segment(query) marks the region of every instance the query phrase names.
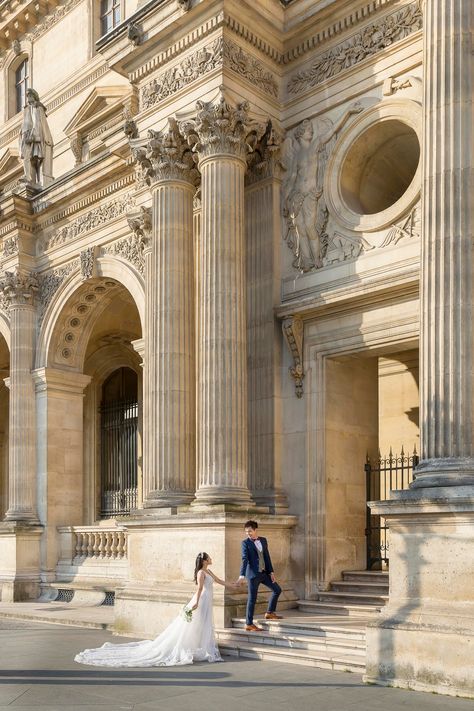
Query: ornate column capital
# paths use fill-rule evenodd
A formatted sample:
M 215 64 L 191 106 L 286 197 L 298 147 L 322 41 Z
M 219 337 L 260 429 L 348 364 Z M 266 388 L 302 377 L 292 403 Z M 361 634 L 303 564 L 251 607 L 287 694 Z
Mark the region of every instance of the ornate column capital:
M 247 101 L 238 104 L 234 108 L 226 99 L 221 89 L 220 97 L 217 103 L 198 101 L 196 104 L 197 114 L 195 119 L 184 122 L 181 127 L 193 152 L 197 153 L 200 161 L 206 158 L 221 154 L 231 155 L 245 161 L 248 154 L 252 152 L 259 137 L 263 132 L 262 128 L 249 119 L 249 105 Z
M 152 211 L 151 207 L 141 206 L 138 211 L 127 213 L 127 220 L 128 224 L 135 236 L 138 243 L 144 251 L 149 246 L 151 241 L 152 227 Z
M 199 175 L 192 152 L 187 142 L 180 132 L 177 121 L 170 117 L 168 131 L 148 130 L 148 139 L 145 144 L 143 140 L 131 142 L 133 157 L 141 167 L 147 184 L 151 185 L 157 182 L 167 180 L 176 180 L 188 182 L 196 186 L 199 180 Z
M 246 178 L 247 185 L 269 178 L 274 178 L 280 180 L 285 169 L 285 167 L 281 159 L 282 149 L 282 144 L 284 136 L 283 132 L 274 127 L 271 120 L 268 120 L 263 136 L 257 143 L 253 152 L 249 154 L 247 162 L 248 164 L 248 172 Z
M 36 295 L 39 289 L 38 281 L 35 273 L 18 269 L 14 272 L 5 271 L 3 279 L 0 282 L 0 292 L 6 308 L 9 309 L 15 306 L 28 305 L 34 305 Z

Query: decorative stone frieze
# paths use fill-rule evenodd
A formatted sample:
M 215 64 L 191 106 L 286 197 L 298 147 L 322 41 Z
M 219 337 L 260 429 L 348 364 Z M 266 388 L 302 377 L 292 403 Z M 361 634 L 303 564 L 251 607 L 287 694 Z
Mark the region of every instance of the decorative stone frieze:
M 136 233 L 129 234 L 130 235 L 102 248 L 101 254 L 105 255 L 108 254 L 117 256 L 127 261 L 144 277 L 145 262 L 144 259 L 144 249 L 145 245 L 144 240 L 137 238 Z
M 27 304 L 34 304 L 37 293 L 39 289 L 38 280 L 35 273 L 18 269 L 14 272 L 5 271 L 4 277 L 0 282 L 0 289 L 3 294 L 4 302 L 9 309 L 15 306 Z
M 4 240 L 3 245 L 2 256 L 4 259 L 18 254 L 18 236 L 14 236 Z
M 304 325 L 302 319 L 297 316 L 282 320 L 282 326 L 283 334 L 293 359 L 293 365 L 289 367 L 289 372 L 295 383 L 295 392 L 297 397 L 300 398 L 303 396 L 303 380 L 305 376 L 303 365 L 303 345 Z
M 142 109 L 148 108 L 176 93 L 189 84 L 217 68 L 228 68 L 274 98 L 278 97 L 278 83 L 274 75 L 252 55 L 230 40 L 220 37 L 207 46 L 198 50 L 184 59 L 177 65 L 167 70 L 142 88 L 140 97 Z
M 109 202 L 99 206 L 85 213 L 69 224 L 62 227 L 55 231 L 46 241 L 44 247 L 45 250 L 64 244 L 108 222 L 118 218 L 134 207 L 134 197 L 130 194 L 125 194 Z
M 289 95 L 297 95 L 316 87 L 324 81 L 336 75 L 370 57 L 396 42 L 421 29 L 423 20 L 421 0 L 417 1 L 398 10 L 363 28 L 353 36 L 320 55 L 310 68 L 299 71 L 288 80 L 287 88 Z

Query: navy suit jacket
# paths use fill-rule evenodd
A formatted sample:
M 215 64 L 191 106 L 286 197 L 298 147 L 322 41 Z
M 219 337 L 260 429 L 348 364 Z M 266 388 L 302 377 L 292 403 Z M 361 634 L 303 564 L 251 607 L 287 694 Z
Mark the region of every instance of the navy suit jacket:
M 254 578 L 259 572 L 259 561 L 258 550 L 254 542 L 248 538 L 243 540 L 241 545 L 242 553 L 242 563 L 240 573 L 241 576 L 245 576 L 248 580 Z M 265 572 L 268 574 L 274 572 L 269 552 L 266 538 L 258 537 L 262 545 L 265 567 Z

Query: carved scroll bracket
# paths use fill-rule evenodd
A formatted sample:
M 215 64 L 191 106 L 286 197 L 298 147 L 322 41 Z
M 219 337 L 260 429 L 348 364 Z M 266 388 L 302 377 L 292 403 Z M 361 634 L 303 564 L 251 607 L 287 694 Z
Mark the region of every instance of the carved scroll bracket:
M 303 396 L 303 380 L 305 376 L 303 365 L 303 343 L 304 325 L 302 320 L 299 316 L 294 316 L 283 320 L 282 325 L 283 334 L 293 359 L 293 365 L 289 369 L 290 374 L 295 383 L 295 392 L 297 397 L 300 398 Z

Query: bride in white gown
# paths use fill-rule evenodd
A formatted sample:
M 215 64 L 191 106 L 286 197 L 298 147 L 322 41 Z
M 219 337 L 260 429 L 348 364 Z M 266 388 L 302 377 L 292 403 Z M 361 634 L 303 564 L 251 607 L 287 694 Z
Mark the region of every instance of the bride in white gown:
M 213 581 L 235 589 L 235 585 L 218 579 L 208 568 L 212 563 L 211 557 L 206 553 L 200 553 L 197 557 L 194 578 L 197 585 L 197 591 L 184 609 L 193 612 L 189 622 L 184 611 L 155 639 L 121 644 L 105 643 L 101 648 L 87 649 L 75 656 L 75 661 L 87 665 L 115 667 L 138 667 L 171 666 L 191 664 L 195 661 L 217 662 L 222 661 L 216 641 L 213 624 Z

